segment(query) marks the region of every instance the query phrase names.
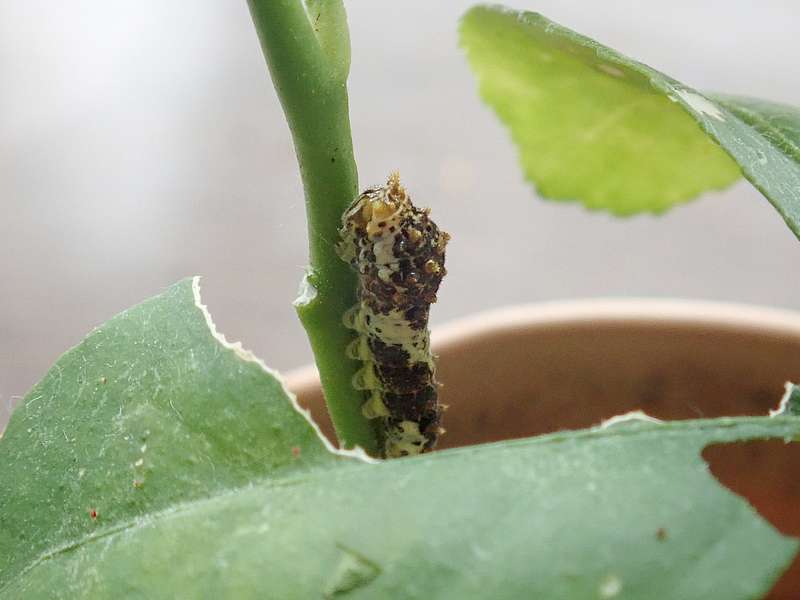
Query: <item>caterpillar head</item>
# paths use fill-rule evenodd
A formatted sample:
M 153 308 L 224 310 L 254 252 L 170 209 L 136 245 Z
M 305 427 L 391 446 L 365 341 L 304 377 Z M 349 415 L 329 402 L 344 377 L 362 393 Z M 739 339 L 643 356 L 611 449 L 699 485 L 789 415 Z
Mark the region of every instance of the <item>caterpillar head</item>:
M 348 232 L 365 234 L 370 238 L 375 238 L 381 236 L 390 226 L 398 227 L 401 216 L 409 208 L 409 199 L 405 189 L 401 184 L 398 172 L 393 172 L 384 186 L 372 187 L 367 189 L 355 199 L 343 216 L 341 230 L 342 238 Z

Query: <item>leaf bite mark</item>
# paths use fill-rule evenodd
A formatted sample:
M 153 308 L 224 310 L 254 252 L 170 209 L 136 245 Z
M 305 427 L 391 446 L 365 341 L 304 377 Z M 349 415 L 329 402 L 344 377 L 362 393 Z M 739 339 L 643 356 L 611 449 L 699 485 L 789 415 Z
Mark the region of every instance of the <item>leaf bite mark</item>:
M 258 364 L 267 373 L 280 381 L 280 374 L 268 367 L 253 353 L 242 346 L 241 342 L 229 342 L 226 338 L 224 334 L 218 331 L 208 308 L 202 301 L 200 289 L 200 277 L 197 276 L 192 279 L 192 289 L 194 297 L 195 305 L 203 315 L 210 332 L 217 342 L 227 349 L 233 351 L 235 355 L 244 361 Z
M 800 416 L 800 386 L 791 382 L 785 382 L 785 392 L 781 399 L 777 408 L 769 412 L 769 417 L 792 416 Z
M 313 419 L 309 410 L 303 408 L 299 403 L 295 394 L 289 390 L 284 379 L 278 371 L 270 368 L 252 352 L 244 348 L 240 342 L 231 343 L 226 339 L 225 335 L 218 331 L 208 308 L 202 301 L 199 276 L 194 276 L 192 280 L 192 289 L 195 307 L 201 311 L 211 335 L 224 348 L 233 352 L 237 357 L 246 362 L 253 362 L 280 384 L 283 392 L 289 399 L 294 410 L 302 416 L 312 428 L 319 440 L 330 453 L 344 457 L 357 459 L 372 464 L 379 462 L 371 457 L 359 446 L 352 449 L 340 449 L 335 447 L 322 432 L 319 426 Z
M 640 410 L 635 410 L 620 415 L 616 415 L 602 421 L 600 425 L 600 429 L 606 429 L 611 427 L 628 425 L 638 423 L 649 423 L 662 424 L 664 421 L 651 416 Z
M 723 487 L 746 500 L 755 512 L 783 535 L 795 537 L 795 545 L 800 534 L 800 512 L 796 509 L 800 502 L 800 482 L 795 475 L 800 471 L 800 444 L 774 439 L 742 441 L 731 443 L 710 444 L 702 452 L 702 458 L 707 463 L 709 471 Z M 796 554 L 794 559 L 778 580 L 767 599 L 774 600 L 800 597 L 800 554 Z
M 340 544 L 336 545 L 341 551 L 340 560 L 326 586 L 323 593 L 326 599 L 341 597 L 346 595 L 369 584 L 380 575 L 381 571 L 379 566 L 362 555 Z

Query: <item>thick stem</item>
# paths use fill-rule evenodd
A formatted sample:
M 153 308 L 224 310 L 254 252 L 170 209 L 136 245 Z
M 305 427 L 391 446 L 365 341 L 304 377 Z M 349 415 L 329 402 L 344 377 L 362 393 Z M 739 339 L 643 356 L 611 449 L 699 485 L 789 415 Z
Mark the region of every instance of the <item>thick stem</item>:
M 338 258 L 334 248 L 343 211 L 357 194 L 357 173 L 353 155 L 346 84 L 349 61 L 349 46 L 344 11 L 341 0 L 314 1 L 314 14 L 309 16 L 301 0 L 249 0 L 250 9 L 270 72 L 292 134 L 305 192 L 310 252 L 310 265 L 307 276 L 307 291 L 296 303 L 297 311 L 311 343 L 331 417 L 342 447 L 360 446 L 373 456 L 378 453 L 376 427 L 361 414 L 362 396 L 352 388 L 352 377 L 360 364 L 345 357 L 345 348 L 354 335 L 342 325 L 343 312 L 355 303 L 356 279 L 349 266 Z M 339 31 L 339 43 L 333 43 L 332 31 Z

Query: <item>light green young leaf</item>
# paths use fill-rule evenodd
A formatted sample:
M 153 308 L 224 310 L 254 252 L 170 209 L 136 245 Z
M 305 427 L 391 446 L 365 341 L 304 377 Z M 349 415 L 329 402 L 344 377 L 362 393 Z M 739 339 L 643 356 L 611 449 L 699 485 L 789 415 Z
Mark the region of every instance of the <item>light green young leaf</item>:
M 0 599 L 125 597 L 338 598 L 660 598 L 745 600 L 763 595 L 795 554 L 798 542 L 781 536 L 740 498 L 716 483 L 699 456 L 706 444 L 800 436 L 800 419 L 788 416 L 657 423 L 629 421 L 597 429 L 442 452 L 377 464 L 333 453 L 297 411 L 279 381 L 248 354 L 213 335 L 192 282 L 184 282 L 109 321 L 63 357 L 14 414 L 0 445 Z
M 526 176 L 546 198 L 580 201 L 590 208 L 626 215 L 644 211 L 659 212 L 708 190 L 725 188 L 743 174 L 773 203 L 796 235 L 800 235 L 800 110 L 759 101 L 707 97 L 668 76 L 536 14 L 480 5 L 466 13 L 461 25 L 461 42 L 480 84 L 481 95 L 511 131 Z

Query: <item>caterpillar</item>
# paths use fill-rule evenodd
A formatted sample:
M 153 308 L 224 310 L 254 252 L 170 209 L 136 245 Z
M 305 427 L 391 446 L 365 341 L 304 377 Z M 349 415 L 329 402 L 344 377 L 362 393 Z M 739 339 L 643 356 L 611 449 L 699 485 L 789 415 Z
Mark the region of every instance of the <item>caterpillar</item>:
M 348 357 L 362 361 L 363 365 L 353 378 L 354 388 L 364 391 L 366 399 L 361 410 L 368 419 L 381 419 L 384 456 L 389 457 L 412 455 L 432 449 L 444 431 L 441 427 L 442 407 L 438 401 L 438 384 L 435 379 L 435 359 L 431 352 L 428 325 L 429 311 L 445 273 L 445 247 L 450 237 L 430 219 L 430 210 L 417 208 L 400 182 L 399 173 L 393 172 L 385 185 L 368 188 L 355 199 L 343 214 L 337 253 L 354 268 L 358 276 L 357 303 L 344 314 L 344 324 L 358 335 L 347 349 Z

